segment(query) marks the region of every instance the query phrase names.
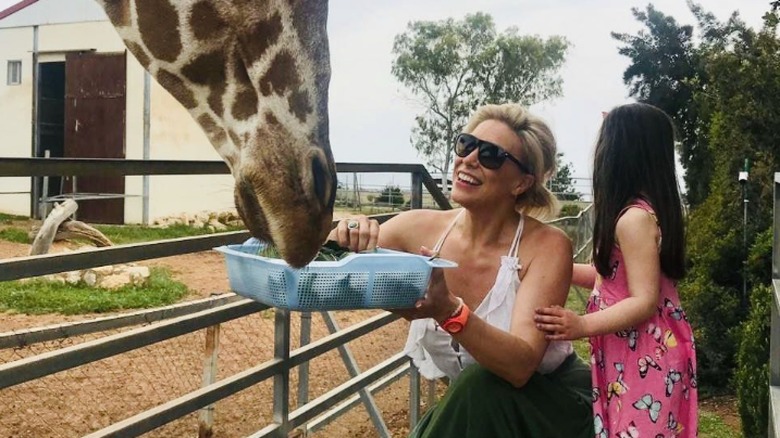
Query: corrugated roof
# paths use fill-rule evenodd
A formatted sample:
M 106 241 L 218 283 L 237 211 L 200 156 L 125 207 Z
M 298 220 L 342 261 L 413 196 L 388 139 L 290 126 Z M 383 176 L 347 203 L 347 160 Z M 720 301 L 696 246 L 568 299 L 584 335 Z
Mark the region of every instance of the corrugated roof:
M 37 2 L 39 0 L 23 0 L 9 7 L 4 10 L 0 11 L 0 20 L 1 20 L 29 6 Z

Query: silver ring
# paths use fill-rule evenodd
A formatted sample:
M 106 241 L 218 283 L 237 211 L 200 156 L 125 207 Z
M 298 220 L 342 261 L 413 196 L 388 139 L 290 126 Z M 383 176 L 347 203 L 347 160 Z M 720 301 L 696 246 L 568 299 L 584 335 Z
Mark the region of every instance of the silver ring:
M 360 223 L 356 220 L 351 220 L 347 222 L 347 228 L 351 230 L 355 230 L 359 229 Z

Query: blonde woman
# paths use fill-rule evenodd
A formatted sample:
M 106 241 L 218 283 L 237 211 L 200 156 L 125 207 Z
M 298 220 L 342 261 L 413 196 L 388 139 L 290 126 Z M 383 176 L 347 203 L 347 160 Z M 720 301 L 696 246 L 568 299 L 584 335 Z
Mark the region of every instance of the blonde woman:
M 430 410 L 411 433 L 415 437 L 496 437 L 581 438 L 593 436 L 590 393 L 590 369 L 575 355 L 568 341 L 549 342 L 535 327 L 534 309 L 565 304 L 572 273 L 572 247 L 565 233 L 541 222 L 556 212 L 555 198 L 544 186 L 553 169 L 556 155 L 555 139 L 546 124 L 519 105 L 508 104 L 481 106 L 455 141 L 452 199 L 463 208 L 448 211 L 415 210 L 402 213 L 381 225 L 363 216 L 342 220 L 328 237 L 356 251 L 381 247 L 439 256 L 457 262 L 459 268 L 434 271 L 426 296 L 413 309 L 395 310 L 411 322 L 406 351 L 427 379 L 447 377 L 451 384 L 437 408 Z

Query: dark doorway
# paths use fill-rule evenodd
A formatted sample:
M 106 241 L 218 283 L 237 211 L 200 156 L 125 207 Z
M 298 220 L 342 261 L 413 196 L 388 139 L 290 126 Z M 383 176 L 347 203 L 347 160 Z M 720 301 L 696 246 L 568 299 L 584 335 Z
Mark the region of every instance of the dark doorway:
M 100 54 L 92 52 L 70 53 L 66 56 L 65 75 L 65 94 L 63 156 L 75 158 L 104 158 L 125 159 L 126 63 L 125 54 Z M 75 182 L 75 192 L 81 195 L 94 194 L 97 199 L 112 194 L 120 194 L 110 199 L 80 200 L 77 217 L 84 222 L 120 224 L 124 222 L 124 205 L 125 177 L 78 177 Z M 70 176 L 64 179 L 62 190 L 66 193 L 73 191 L 74 181 Z
M 39 65 L 39 89 L 37 106 L 38 110 L 38 131 L 39 139 L 36 157 L 63 157 L 64 147 L 64 107 L 65 85 L 65 62 L 46 62 Z M 43 189 L 43 178 L 36 178 L 39 193 L 43 196 L 55 196 L 61 194 L 62 179 L 58 177 L 50 177 L 45 191 Z

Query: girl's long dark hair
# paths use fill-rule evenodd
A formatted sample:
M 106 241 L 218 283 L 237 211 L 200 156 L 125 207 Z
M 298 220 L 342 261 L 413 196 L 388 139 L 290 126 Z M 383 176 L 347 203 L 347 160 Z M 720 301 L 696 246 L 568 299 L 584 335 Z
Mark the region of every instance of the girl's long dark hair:
M 674 126 L 667 114 L 653 106 L 640 103 L 618 106 L 606 115 L 601 128 L 595 151 L 593 175 L 594 210 L 595 214 L 593 258 L 596 269 L 603 277 L 611 274 L 610 258 L 615 242 L 615 228 L 619 213 L 634 200 L 640 198 L 646 200 L 654 209 L 662 234 L 660 262 L 662 272 L 672 279 L 681 279 L 685 273 L 684 225 L 681 201 L 675 167 L 674 146 Z

